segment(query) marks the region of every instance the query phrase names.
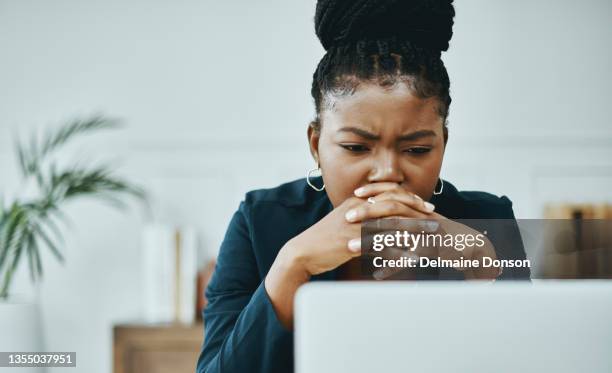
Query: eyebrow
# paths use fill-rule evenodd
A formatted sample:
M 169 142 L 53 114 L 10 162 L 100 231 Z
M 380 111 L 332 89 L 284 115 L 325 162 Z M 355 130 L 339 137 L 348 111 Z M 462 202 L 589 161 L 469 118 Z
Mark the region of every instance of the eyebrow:
M 414 132 L 400 136 L 397 140 L 397 142 L 406 141 L 411 141 L 419 139 L 426 137 L 435 137 L 436 135 L 434 131 L 430 130 L 419 130 Z M 369 140 L 380 140 L 380 136 L 377 135 L 357 127 L 352 127 L 343 127 L 338 130 L 338 132 L 350 132 Z

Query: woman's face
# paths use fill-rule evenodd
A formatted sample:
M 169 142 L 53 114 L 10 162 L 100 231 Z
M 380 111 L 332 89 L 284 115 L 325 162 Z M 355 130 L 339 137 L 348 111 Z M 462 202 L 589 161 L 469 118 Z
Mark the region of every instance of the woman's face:
M 321 130 L 319 134 L 309 126 L 308 133 L 311 151 L 315 159 L 319 161 L 328 196 L 334 208 L 353 195 L 355 189 L 366 184 L 376 182 L 397 182 L 409 192 L 415 193 L 425 200 L 429 200 L 436 185 L 441 167 L 446 141 L 443 120 L 437 112 L 438 98 L 421 99 L 412 94 L 411 90 L 403 82 L 391 88 L 383 88 L 377 84 L 360 84 L 354 94 L 336 97 L 330 96 L 326 98 L 328 104 L 320 115 L 321 123 Z

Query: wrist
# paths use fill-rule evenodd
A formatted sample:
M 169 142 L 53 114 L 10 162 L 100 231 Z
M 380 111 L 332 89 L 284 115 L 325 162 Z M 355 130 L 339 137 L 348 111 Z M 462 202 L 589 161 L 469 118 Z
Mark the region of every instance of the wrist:
M 282 247 L 273 264 L 274 267 L 286 277 L 293 279 L 297 282 L 304 283 L 310 279 L 311 275 L 306 266 L 306 259 L 294 245 L 289 241 Z
M 279 252 L 268 273 L 265 278 L 264 285 L 276 314 L 278 319 L 286 328 L 291 329 L 293 322 L 293 303 L 296 291 L 299 287 L 310 279 L 310 275 L 306 270 L 299 257 L 285 247 L 283 247 Z

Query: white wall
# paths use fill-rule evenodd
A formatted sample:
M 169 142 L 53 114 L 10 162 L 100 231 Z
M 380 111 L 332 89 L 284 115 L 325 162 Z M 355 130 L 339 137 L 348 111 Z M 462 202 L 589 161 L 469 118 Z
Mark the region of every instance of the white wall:
M 310 96 L 311 75 L 323 52 L 313 32 L 314 1 L 154 1 L 0 0 L 0 191 L 16 189 L 17 175 L 11 147 L 13 134 L 53 125 L 77 115 L 101 111 L 124 119 L 128 126 L 123 132 L 90 138 L 83 146 L 71 148 L 66 156 L 99 154 L 101 158 L 123 159 L 121 173 L 147 186 L 155 196 L 157 218 L 176 224 L 195 224 L 202 236 L 202 260 L 215 254 L 230 217 L 245 192 L 253 188 L 268 187 L 303 176 L 312 164 L 306 142 L 306 125 L 314 113 Z M 474 0 L 458 2 L 454 35 L 449 52 L 444 55 L 451 78 L 452 97 L 450 135 L 442 176 L 463 189 L 483 190 L 511 197 L 518 217 L 539 217 L 544 202 L 564 200 L 581 201 L 612 201 L 612 178 L 611 79 L 612 3 L 606 0 L 574 1 L 508 1 Z M 91 202 L 75 202 L 69 209 L 76 229 L 67 237 L 66 264 L 61 266 L 45 253 L 45 279 L 39 290 L 48 350 L 78 351 L 79 371 L 94 373 L 111 372 L 111 326 L 116 322 L 137 319 L 141 314 L 139 240 L 144 219 L 137 209 L 126 215 Z M 16 291 L 30 291 L 25 272 L 20 273 Z

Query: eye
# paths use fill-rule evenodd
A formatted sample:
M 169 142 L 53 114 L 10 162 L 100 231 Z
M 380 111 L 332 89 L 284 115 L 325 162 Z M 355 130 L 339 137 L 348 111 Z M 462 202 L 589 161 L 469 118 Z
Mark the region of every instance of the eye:
M 407 149 L 403 152 L 409 153 L 416 154 L 414 155 L 419 155 L 427 153 L 431 151 L 431 148 L 425 147 L 412 147 Z
M 366 146 L 358 144 L 342 144 L 344 145 L 340 145 L 340 146 L 349 151 L 355 153 L 360 153 L 369 150 Z

